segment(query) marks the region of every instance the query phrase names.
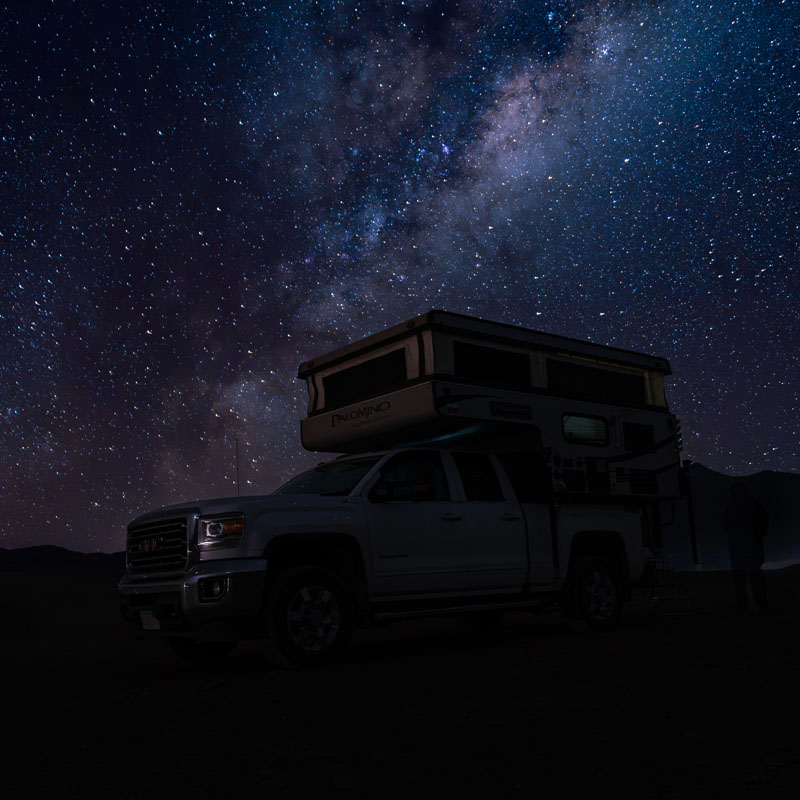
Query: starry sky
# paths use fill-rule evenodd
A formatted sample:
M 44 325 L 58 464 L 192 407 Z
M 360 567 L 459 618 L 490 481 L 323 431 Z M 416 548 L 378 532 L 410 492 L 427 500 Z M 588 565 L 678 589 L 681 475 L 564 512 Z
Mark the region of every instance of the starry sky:
M 238 440 L 242 494 L 267 492 L 320 458 L 301 449 L 298 431 L 307 396 L 295 373 L 299 362 L 434 307 L 669 357 L 673 368 L 667 397 L 682 422 L 685 456 L 732 475 L 771 470 L 800 471 L 800 275 L 797 262 L 800 212 L 800 4 L 785 0 L 454 2 L 215 2 L 201 3 L 54 2 L 7 5 L 0 17 L 0 114 L 2 190 L 0 221 L 0 439 L 0 547 L 53 543 L 83 551 L 123 549 L 125 523 L 146 509 L 187 499 L 236 494 L 235 447 Z

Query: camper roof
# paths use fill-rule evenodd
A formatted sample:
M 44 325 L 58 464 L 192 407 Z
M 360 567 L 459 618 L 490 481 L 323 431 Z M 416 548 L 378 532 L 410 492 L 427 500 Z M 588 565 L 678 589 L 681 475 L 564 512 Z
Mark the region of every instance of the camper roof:
M 298 377 L 303 379 L 321 369 L 349 359 L 358 354 L 406 337 L 411 331 L 418 332 L 431 328 L 466 333 L 485 340 L 501 343 L 533 346 L 538 349 L 560 352 L 600 360 L 606 360 L 618 364 L 652 370 L 665 375 L 671 374 L 670 364 L 666 359 L 620 348 L 597 344 L 569 337 L 552 334 L 503 323 L 488 321 L 465 315 L 439 310 L 432 310 L 421 315 L 350 344 L 304 362 L 299 366 Z

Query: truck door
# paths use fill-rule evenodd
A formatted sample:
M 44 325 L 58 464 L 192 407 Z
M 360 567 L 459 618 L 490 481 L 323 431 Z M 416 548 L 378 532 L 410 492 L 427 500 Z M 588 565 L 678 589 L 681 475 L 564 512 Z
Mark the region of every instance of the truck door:
M 435 451 L 407 451 L 398 454 L 383 465 L 377 478 L 365 489 L 364 506 L 367 519 L 373 574 L 372 592 L 375 596 L 412 595 L 459 590 L 463 584 L 462 557 L 467 528 L 461 503 L 454 501 L 440 453 Z
M 553 531 L 551 523 L 552 480 L 541 451 L 524 452 L 502 453 L 499 459 L 513 489 L 522 510 L 527 530 L 529 568 L 528 581 L 533 586 L 554 586 L 556 579 L 556 574 L 553 550 Z
M 470 588 L 496 588 L 521 589 L 527 577 L 527 555 L 525 523 L 521 509 L 510 491 L 503 489 L 491 457 L 485 453 L 453 453 L 452 455 L 464 492 L 464 511 L 467 522 L 466 539 L 462 554 L 464 581 Z

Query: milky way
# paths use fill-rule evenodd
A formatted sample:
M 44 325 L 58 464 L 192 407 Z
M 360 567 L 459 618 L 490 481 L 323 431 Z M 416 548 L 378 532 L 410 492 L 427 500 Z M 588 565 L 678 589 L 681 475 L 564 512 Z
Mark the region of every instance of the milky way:
M 294 378 L 299 362 L 431 308 L 441 308 L 665 356 L 673 365 L 667 396 L 683 424 L 685 456 L 732 474 L 800 469 L 800 283 L 797 246 L 800 197 L 800 11 L 793 1 L 409 3 L 208 3 L 167 10 L 160 4 L 54 2 L 46 10 L 13 8 L 2 16 L 2 276 L 0 546 L 53 543 L 83 550 L 121 550 L 125 524 L 135 513 L 170 502 L 236 493 L 234 448 L 238 439 L 242 493 L 269 492 L 292 473 L 320 458 L 301 450 L 298 421 L 305 411 L 305 388 Z

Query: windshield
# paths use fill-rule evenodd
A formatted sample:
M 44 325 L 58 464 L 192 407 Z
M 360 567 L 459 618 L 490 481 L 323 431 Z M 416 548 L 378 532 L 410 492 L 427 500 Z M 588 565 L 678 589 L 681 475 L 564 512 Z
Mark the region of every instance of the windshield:
M 381 456 L 374 457 L 336 461 L 321 465 L 290 480 L 272 494 L 311 494 L 331 496 L 344 496 L 349 494 L 366 474 L 379 460 Z

